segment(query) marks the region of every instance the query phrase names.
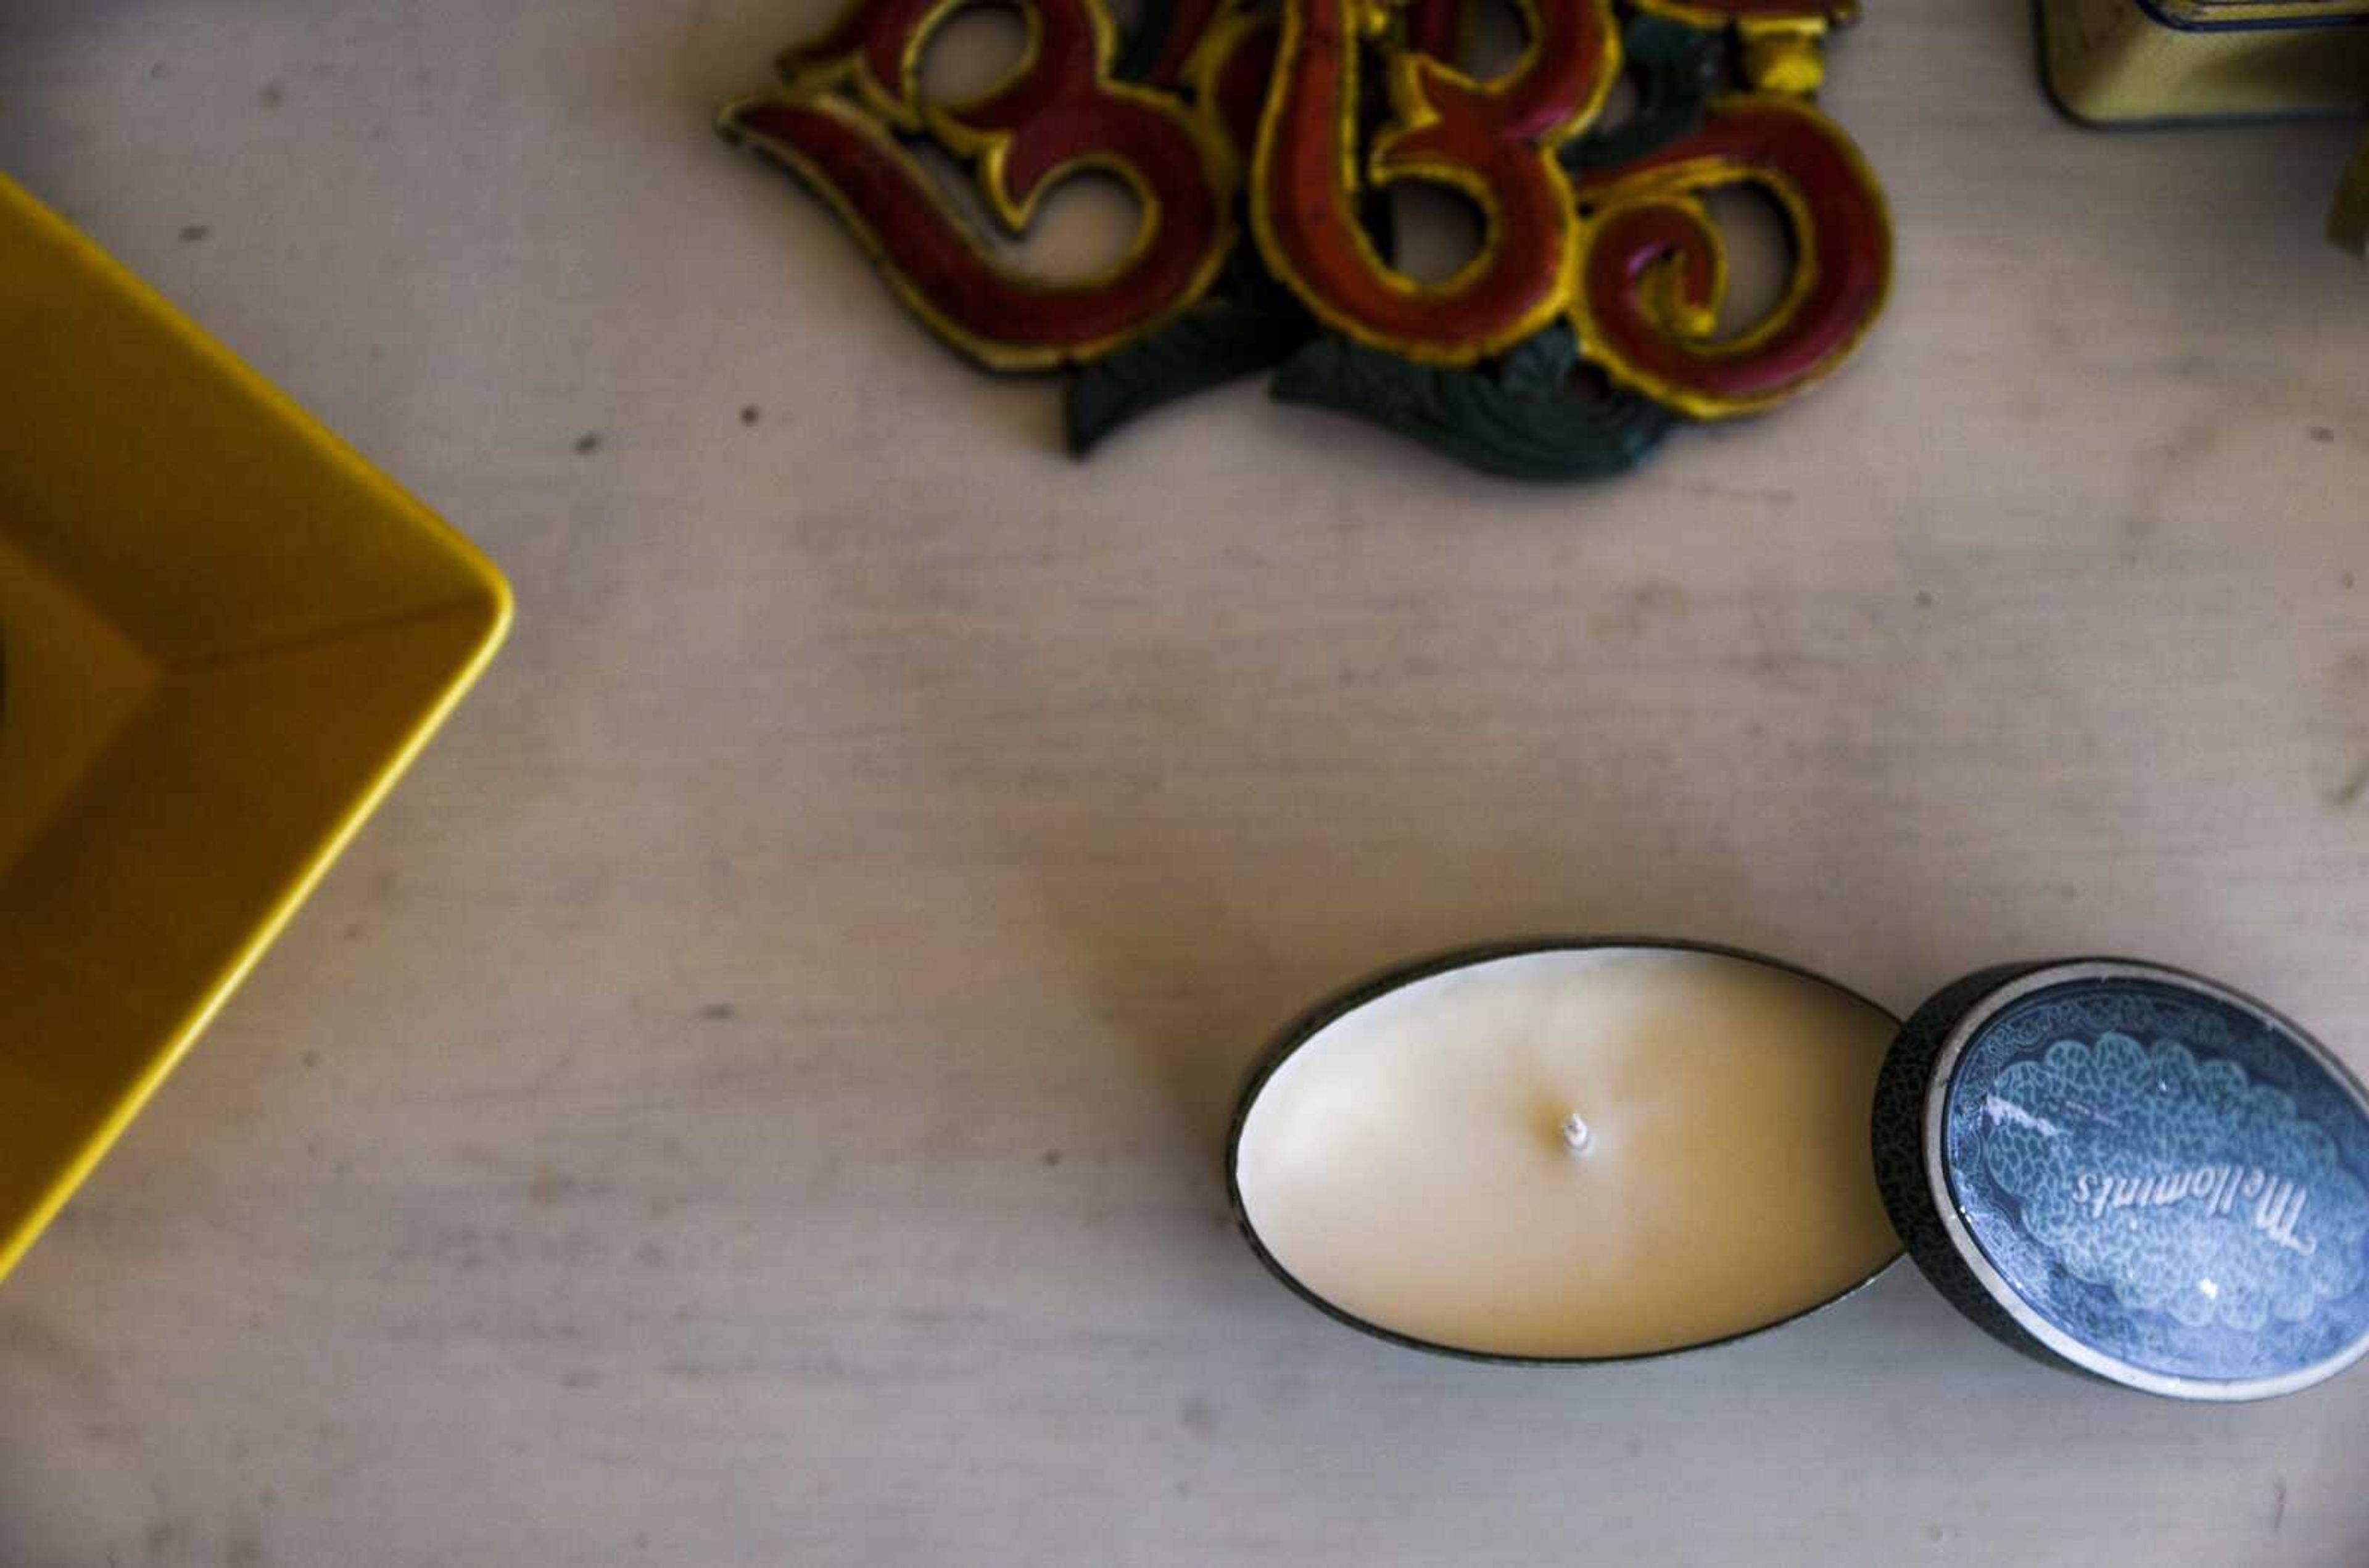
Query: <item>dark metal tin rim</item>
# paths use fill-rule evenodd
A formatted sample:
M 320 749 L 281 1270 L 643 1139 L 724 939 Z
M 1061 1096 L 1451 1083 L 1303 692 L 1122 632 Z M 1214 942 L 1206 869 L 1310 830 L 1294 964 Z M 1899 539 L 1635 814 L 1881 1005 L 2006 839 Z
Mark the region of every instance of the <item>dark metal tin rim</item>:
M 1293 1294 L 1331 1319 L 1367 1335 L 1403 1348 L 1471 1363 L 1516 1367 L 1587 1367 L 1650 1362 L 1729 1345 L 1802 1321 L 1858 1295 L 1899 1263 L 1903 1253 L 1896 1251 L 1863 1278 L 1797 1312 L 1724 1336 L 1631 1355 L 1596 1356 L 1539 1356 L 1471 1350 L 1408 1335 L 1363 1319 L 1325 1299 L 1295 1276 L 1266 1247 L 1246 1212 L 1239 1181 L 1240 1147 L 1249 1114 L 1271 1076 L 1316 1034 L 1341 1016 L 1396 990 L 1432 977 L 1499 959 L 1544 953 L 1627 948 L 1701 954 L 1737 959 L 1814 981 L 1865 1005 L 1899 1027 L 1901 1021 L 1886 1007 L 1814 970 L 1744 948 L 1679 938 L 1611 935 L 1581 937 L 1544 936 L 1513 939 L 1464 947 L 1390 967 L 1324 1000 L 1288 1025 L 1253 1067 L 1235 1107 L 1226 1147 L 1226 1177 L 1229 1201 L 1237 1228 L 1255 1256 Z
M 1974 999 L 1948 1026 L 1922 1088 L 1919 1150 L 1935 1213 L 1953 1250 L 1989 1297 L 2036 1345 L 2085 1373 L 2141 1391 L 2192 1402 L 2246 1402 L 2296 1392 L 2334 1377 L 2369 1354 L 2369 1335 L 2311 1367 L 2269 1378 L 2233 1380 L 2187 1378 L 2153 1372 L 2099 1352 L 2043 1320 L 2000 1274 L 1968 1227 L 1949 1176 L 1945 1145 L 1949 1092 L 1957 1063 L 1976 1035 L 2007 1006 L 2039 990 L 2080 981 L 2122 979 L 2157 982 L 2199 991 L 2251 1014 L 2289 1039 L 2349 1093 L 2364 1116 L 2369 1117 L 2369 1092 L 2343 1062 L 2303 1027 L 2266 1003 L 2225 983 L 2177 967 L 2134 959 L 2103 956 L 2057 960 L 2018 967 Z
M 2135 4 L 2151 20 L 2169 30 L 2184 33 L 2207 34 L 2283 30 L 2287 31 L 2315 30 L 2358 26 L 2369 21 L 2369 17 L 2358 13 L 2332 16 L 2309 16 L 2237 18 L 2223 20 L 2203 20 L 2176 16 L 2158 0 L 2135 0 Z

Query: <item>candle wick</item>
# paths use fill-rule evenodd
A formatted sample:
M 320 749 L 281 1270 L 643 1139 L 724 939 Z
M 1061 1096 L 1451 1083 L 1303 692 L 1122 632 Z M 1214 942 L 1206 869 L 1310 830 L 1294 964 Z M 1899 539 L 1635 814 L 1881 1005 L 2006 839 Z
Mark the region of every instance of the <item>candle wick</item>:
M 1561 1135 L 1568 1151 L 1574 1156 L 1585 1152 L 1592 1140 L 1592 1131 L 1582 1116 L 1574 1111 L 1561 1126 Z

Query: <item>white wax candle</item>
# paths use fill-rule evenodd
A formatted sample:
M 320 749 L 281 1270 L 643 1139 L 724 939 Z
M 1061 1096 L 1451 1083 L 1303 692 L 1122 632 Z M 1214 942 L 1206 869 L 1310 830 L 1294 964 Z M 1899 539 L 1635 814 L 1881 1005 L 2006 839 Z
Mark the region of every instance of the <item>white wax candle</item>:
M 1815 1307 L 1862 1282 L 1899 1253 L 1872 1173 L 1869 1122 L 1875 1074 L 1896 1025 L 1889 1015 L 1834 986 L 1748 958 L 1642 946 L 1547 951 L 1488 959 L 1395 988 L 1322 1025 L 1258 1086 L 1236 1145 L 1235 1180 L 1249 1225 L 1276 1264 L 1310 1292 L 1364 1322 L 1436 1345 L 1516 1357 L 1600 1357 L 1647 1354 L 1731 1337 Z

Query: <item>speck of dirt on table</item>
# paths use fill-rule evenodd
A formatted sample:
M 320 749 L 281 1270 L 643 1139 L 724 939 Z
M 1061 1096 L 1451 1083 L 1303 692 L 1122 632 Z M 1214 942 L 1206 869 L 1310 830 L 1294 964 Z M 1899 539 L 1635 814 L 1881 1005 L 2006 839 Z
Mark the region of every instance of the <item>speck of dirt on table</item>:
M 186 244 L 200 242 L 208 238 L 212 232 L 210 225 L 202 223 L 191 223 L 183 226 L 178 232 L 178 240 Z
M 278 81 L 267 82 L 258 92 L 258 102 L 267 110 L 279 109 L 285 102 L 285 89 Z
M 573 444 L 573 451 L 578 455 L 589 456 L 600 451 L 602 445 L 602 438 L 599 432 L 593 431 L 579 436 Z
M 745 427 L 754 427 L 761 421 L 762 412 L 759 406 L 751 404 L 742 407 L 739 413 L 740 423 Z

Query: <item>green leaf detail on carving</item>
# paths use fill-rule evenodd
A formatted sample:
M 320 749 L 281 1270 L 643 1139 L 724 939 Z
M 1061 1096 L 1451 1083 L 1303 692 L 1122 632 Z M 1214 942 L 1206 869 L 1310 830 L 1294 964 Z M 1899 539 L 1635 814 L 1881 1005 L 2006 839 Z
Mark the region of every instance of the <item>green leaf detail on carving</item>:
M 1484 473 L 1525 480 L 1555 481 L 1606 477 L 1631 470 L 1659 443 L 1679 417 L 1645 398 L 1616 389 L 1596 399 L 1574 396 L 1566 384 L 1578 361 L 1575 341 L 1568 326 L 1557 325 L 1509 351 L 1494 372 L 1428 367 L 1330 336 L 1310 344 L 1288 361 L 1272 383 L 1277 400 L 1346 412 L 1423 442 Z
M 1314 324 L 1290 293 L 1270 277 L 1246 236 L 1230 258 L 1216 292 L 1154 335 L 1081 369 L 1067 383 L 1064 409 L 1067 449 L 1081 458 L 1121 425 L 1164 404 L 1278 365 L 1314 337 Z
M 1665 17 L 1640 14 L 1630 22 L 1623 34 L 1623 52 L 1639 97 L 1634 112 L 1619 125 L 1576 138 L 1561 149 L 1560 162 L 1577 172 L 1617 166 L 1640 159 L 1665 143 L 1700 128 L 1712 93 L 1718 63 L 1718 36 Z
M 1228 299 L 1204 301 L 1153 337 L 1116 352 L 1078 372 L 1068 384 L 1064 407 L 1067 443 L 1071 454 L 1081 456 L 1126 422 L 1162 405 L 1281 363 L 1308 338 L 1305 322 Z

